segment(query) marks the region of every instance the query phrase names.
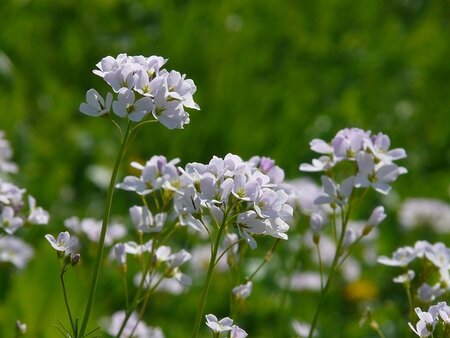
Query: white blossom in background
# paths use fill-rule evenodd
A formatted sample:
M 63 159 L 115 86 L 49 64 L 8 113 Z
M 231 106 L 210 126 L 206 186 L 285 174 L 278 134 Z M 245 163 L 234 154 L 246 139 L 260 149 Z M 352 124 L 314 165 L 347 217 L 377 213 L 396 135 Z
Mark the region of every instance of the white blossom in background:
M 13 162 L 11 160 L 13 155 L 13 151 L 8 140 L 5 139 L 5 135 L 4 131 L 0 130 L 0 174 L 3 173 L 17 173 L 18 169 L 17 165 Z
M 234 296 L 237 300 L 242 301 L 248 298 L 251 294 L 253 289 L 253 285 L 251 281 L 249 281 L 245 284 L 242 284 L 237 286 L 232 289 L 232 292 Z
M 36 200 L 30 195 L 28 195 L 28 208 L 26 208 L 27 203 L 25 201 L 26 196 L 25 194 L 26 190 L 22 189 L 11 183 L 0 179 L 0 232 L 3 231 L 10 236 L 22 227 L 28 224 L 35 224 L 44 225 L 49 223 L 49 213 L 42 208 L 36 206 Z
M 134 206 L 129 209 L 130 217 L 137 230 L 146 233 L 154 233 L 161 232 L 167 218 L 167 213 L 159 213 L 153 216 L 151 212 L 146 206 Z
M 34 253 L 33 248 L 22 240 L 13 236 L 6 236 L 0 238 L 0 262 L 8 262 L 14 265 L 19 269 L 23 269 L 27 264 L 29 260 L 33 257 Z
M 121 118 L 126 118 L 135 122 L 152 119 L 156 119 L 169 129 L 182 128 L 191 121 L 185 108 L 199 110 L 199 106 L 194 101 L 193 96 L 196 91 L 196 87 L 193 81 L 175 70 L 169 71 L 163 68 L 167 60 L 157 56 L 146 57 L 142 56 L 129 56 L 125 54 L 119 54 L 116 58 L 109 56 L 105 57 L 96 65 L 98 69 L 92 72 L 104 79 L 116 95 L 116 100 L 111 93 L 106 94 L 106 100 L 94 89 L 87 90 L 86 103 L 80 104 L 80 112 L 90 116 L 101 116 L 110 114 L 111 106 L 114 113 Z
M 309 324 L 304 322 L 301 322 L 297 320 L 293 320 L 292 323 L 292 327 L 297 336 L 297 337 L 304 338 L 308 337 L 309 336 L 310 328 L 311 328 Z M 313 337 L 317 337 L 319 334 L 317 330 L 314 330 L 313 335 Z
M 398 214 L 398 221 L 404 228 L 409 229 L 420 227 L 430 227 L 438 233 L 450 233 L 450 204 L 438 199 L 424 198 L 409 198 L 404 201 L 400 207 Z
M 139 321 L 139 317 L 137 313 L 133 312 L 130 317 L 125 327 L 120 336 L 120 338 L 164 338 L 164 334 L 160 328 L 155 328 L 147 326 L 143 321 Z M 103 327 L 108 334 L 114 337 L 118 334 L 126 314 L 125 311 L 118 311 L 113 314 L 110 318 L 103 318 L 100 322 L 100 326 Z
M 102 221 L 93 218 L 89 218 L 79 219 L 76 215 L 65 220 L 64 222 L 64 226 L 79 236 L 85 235 L 92 242 L 96 243 L 99 239 L 102 225 Z M 110 223 L 107 228 L 106 233 L 105 241 L 105 245 L 110 246 L 116 241 L 124 237 L 127 233 L 125 226 L 119 223 Z
M 325 218 L 325 215 L 332 213 L 332 209 L 325 205 L 318 205 L 313 202 L 323 193 L 323 189 L 310 178 L 300 178 L 295 180 L 287 182 L 281 185 L 283 189 L 288 195 L 288 200 L 291 206 L 299 208 L 301 213 L 308 216 L 315 212 L 320 212 Z

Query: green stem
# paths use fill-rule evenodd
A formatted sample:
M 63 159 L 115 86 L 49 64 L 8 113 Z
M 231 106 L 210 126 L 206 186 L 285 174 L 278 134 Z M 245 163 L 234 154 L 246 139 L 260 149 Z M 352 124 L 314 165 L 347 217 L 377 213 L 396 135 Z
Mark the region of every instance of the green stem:
M 341 211 L 342 226 L 340 235 L 336 250 L 331 267 L 331 269 L 325 285 L 320 295 L 319 301 L 312 321 L 308 338 L 312 338 L 317 324 L 319 314 L 324 301 L 326 295 L 331 285 L 334 275 L 337 270 L 339 259 L 341 252 L 345 235 L 346 227 L 349 219 L 350 209 L 350 204 L 345 218 L 344 213 L 343 207 Z
M 222 223 L 220 227 L 214 244 L 213 245 L 206 279 L 198 306 L 197 311 L 195 324 L 192 336 L 192 338 L 197 338 L 199 333 L 200 328 L 203 314 L 210 285 L 212 280 L 214 269 L 216 264 L 216 260 L 218 251 L 222 237 L 223 232 L 226 227 L 226 223 L 227 213 L 225 213 Z
M 323 292 L 324 285 L 323 276 L 323 266 L 321 253 L 320 248 L 320 246 L 318 242 L 316 245 L 318 256 L 319 264 L 320 282 L 321 292 Z
M 273 255 L 280 241 L 280 240 L 278 237 L 272 246 L 266 254 L 263 261 L 261 263 L 250 276 L 246 278 L 246 280 L 247 282 L 252 280 L 254 277 L 261 269 L 265 264 L 269 262 Z
M 64 264 L 64 266 L 61 271 L 60 276 L 61 283 L 62 287 L 64 300 L 66 308 L 70 322 L 72 329 L 73 334 L 74 332 L 75 338 L 77 335 L 77 329 L 75 325 L 74 324 L 70 309 L 70 307 L 68 301 L 66 289 L 64 279 L 64 274 L 67 270 L 66 269 L 66 264 Z
M 155 256 L 156 239 L 154 239 L 152 245 L 152 249 L 146 266 L 143 268 L 141 280 L 138 287 L 136 291 L 133 299 L 129 308 L 127 308 L 126 315 L 116 336 L 116 338 L 121 337 L 123 331 L 131 315 L 140 302 L 141 293 L 143 292 L 144 285 L 146 281 L 147 275 L 151 276 L 151 272 L 152 267 L 154 267 L 154 262 L 153 260 Z M 151 277 L 149 277 L 149 284 L 151 280 Z M 150 283 L 149 286 L 150 288 Z
M 79 336 L 82 337 L 86 331 L 90 314 L 93 304 L 98 281 L 99 274 L 102 260 L 107 227 L 108 226 L 112 203 L 113 195 L 119 168 L 124 155 L 125 151 L 130 135 L 132 123 L 133 122 L 129 121 L 115 163 L 111 177 L 106 199 L 106 203 L 104 213 L 101 231 L 98 246 L 96 260 L 87 302 L 84 314 Z

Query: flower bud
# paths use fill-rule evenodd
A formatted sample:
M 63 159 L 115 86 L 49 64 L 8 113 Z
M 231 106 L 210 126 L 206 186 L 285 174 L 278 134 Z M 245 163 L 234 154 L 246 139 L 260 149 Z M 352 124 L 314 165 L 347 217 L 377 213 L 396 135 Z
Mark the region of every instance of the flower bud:
M 365 236 L 369 234 L 372 230 L 372 229 L 376 227 L 385 219 L 387 215 L 386 214 L 383 206 L 377 206 L 373 211 L 362 232 L 362 235 Z
M 80 260 L 80 254 L 76 254 L 71 260 L 71 265 L 72 267 L 78 264 Z
M 67 265 L 71 264 L 71 262 L 72 258 L 70 254 L 69 253 L 66 257 L 65 255 L 64 261 L 65 265 Z

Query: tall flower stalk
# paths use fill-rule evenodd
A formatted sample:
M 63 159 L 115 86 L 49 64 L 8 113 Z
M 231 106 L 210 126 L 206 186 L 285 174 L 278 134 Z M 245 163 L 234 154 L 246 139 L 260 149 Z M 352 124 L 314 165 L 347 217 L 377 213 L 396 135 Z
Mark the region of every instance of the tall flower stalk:
M 340 130 L 329 143 L 319 139 L 315 139 L 310 142 L 311 149 L 322 156 L 313 160 L 311 164 L 301 164 L 299 170 L 309 172 L 326 172 L 321 178 L 324 192 L 314 200 L 314 204 L 318 206 L 324 205 L 332 211 L 331 219 L 336 247 L 325 286 L 321 287 L 321 292 L 309 331 L 308 338 L 313 337 L 316 333 L 317 322 L 325 300 L 335 276 L 340 267 L 349 256 L 354 246 L 358 243 L 383 221 L 386 215 L 382 206 L 376 207 L 358 235 L 353 229 L 348 229 L 348 224 L 353 210 L 356 206 L 365 196 L 368 189 L 372 188 L 379 193 L 387 195 L 391 189 L 391 183 L 395 181 L 399 175 L 406 173 L 406 169 L 395 164 L 394 161 L 406 157 L 406 152 L 401 148 L 389 150 L 390 141 L 388 136 L 381 133 L 376 134 L 356 128 Z M 323 211 L 318 208 L 311 215 L 311 225 L 314 243 L 318 250 L 319 260 L 321 259 L 319 243 L 321 233 L 325 228 Z M 357 194 L 355 190 L 363 188 L 362 194 Z M 337 215 L 340 214 L 341 220 L 337 222 Z M 340 234 L 337 228 L 340 222 Z M 321 268 L 321 282 L 323 277 Z M 345 162 L 351 164 L 346 166 Z
M 130 133 L 133 122 L 129 121 L 120 146 L 112 172 L 108 190 L 106 199 L 104 212 L 101 231 L 98 244 L 95 264 L 90 286 L 88 298 L 86 305 L 80 330 L 80 337 L 83 337 L 87 327 L 91 310 L 93 305 L 96 290 L 102 261 L 107 227 L 109 222 L 113 198 L 117 177 L 118 172 L 128 143 L 130 138 Z
M 87 115 L 96 117 L 101 116 L 109 118 L 114 125 L 118 127 L 121 137 L 120 147 L 114 165 L 107 193 L 96 258 L 87 301 L 80 330 L 75 336 L 80 337 L 85 336 L 94 300 L 103 257 L 106 233 L 110 217 L 115 186 L 119 169 L 131 136 L 138 126 L 151 122 L 158 121 L 169 129 L 182 128 L 191 121 L 185 108 L 200 109 L 193 99 L 196 88 L 192 80 L 186 78 L 177 71 L 167 71 L 163 67 L 167 60 L 158 56 L 145 57 L 141 56 L 129 56 L 125 54 L 119 54 L 116 58 L 109 56 L 102 59 L 93 72 L 105 80 L 116 95 L 116 100 L 109 91 L 104 99 L 95 89 L 88 90 L 86 94 L 86 103 L 80 104 L 80 111 Z M 116 118 L 126 118 L 128 122 L 124 134 Z

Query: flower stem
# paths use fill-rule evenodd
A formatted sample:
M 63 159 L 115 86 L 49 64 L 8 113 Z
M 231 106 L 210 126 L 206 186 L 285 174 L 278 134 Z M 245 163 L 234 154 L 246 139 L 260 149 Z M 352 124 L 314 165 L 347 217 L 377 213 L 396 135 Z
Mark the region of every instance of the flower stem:
M 106 199 L 106 203 L 104 213 L 101 231 L 98 246 L 94 270 L 92 277 L 90 289 L 81 327 L 79 337 L 82 337 L 86 331 L 95 295 L 102 260 L 107 227 L 108 226 L 112 203 L 113 195 L 119 168 L 124 155 L 129 138 L 132 125 L 132 121 L 129 121 L 117 156 L 111 177 Z
M 212 280 L 214 269 L 216 264 L 216 260 L 218 251 L 222 237 L 223 232 L 226 227 L 226 223 L 227 213 L 225 213 L 221 226 L 219 228 L 217 236 L 215 242 L 212 247 L 210 260 L 206 279 L 198 306 L 197 311 L 195 324 L 192 336 L 192 338 L 197 338 L 199 333 L 202 318 L 210 285 Z
M 74 322 L 71 314 L 70 307 L 68 301 L 66 289 L 64 279 L 64 274 L 67 270 L 66 269 L 66 264 L 64 264 L 64 266 L 62 270 L 61 269 L 60 277 L 63 293 L 64 300 L 69 319 L 72 329 L 72 331 L 75 337 L 77 336 L 77 328 L 74 324 Z
M 266 254 L 263 260 L 260 264 L 250 276 L 246 278 L 247 283 L 248 282 L 251 281 L 258 272 L 263 268 L 265 264 L 269 262 L 273 256 L 274 253 L 281 239 L 277 238 L 272 246 Z
M 317 324 L 319 314 L 324 301 L 326 295 L 331 285 L 334 275 L 338 268 L 339 259 L 340 257 L 345 236 L 346 227 L 349 219 L 350 211 L 350 206 L 349 206 L 346 217 L 344 217 L 344 209 L 341 213 L 342 221 L 342 226 L 340 235 L 335 254 L 332 262 L 331 269 L 329 274 L 325 285 L 321 292 L 318 304 L 312 321 L 308 338 L 312 338 Z

